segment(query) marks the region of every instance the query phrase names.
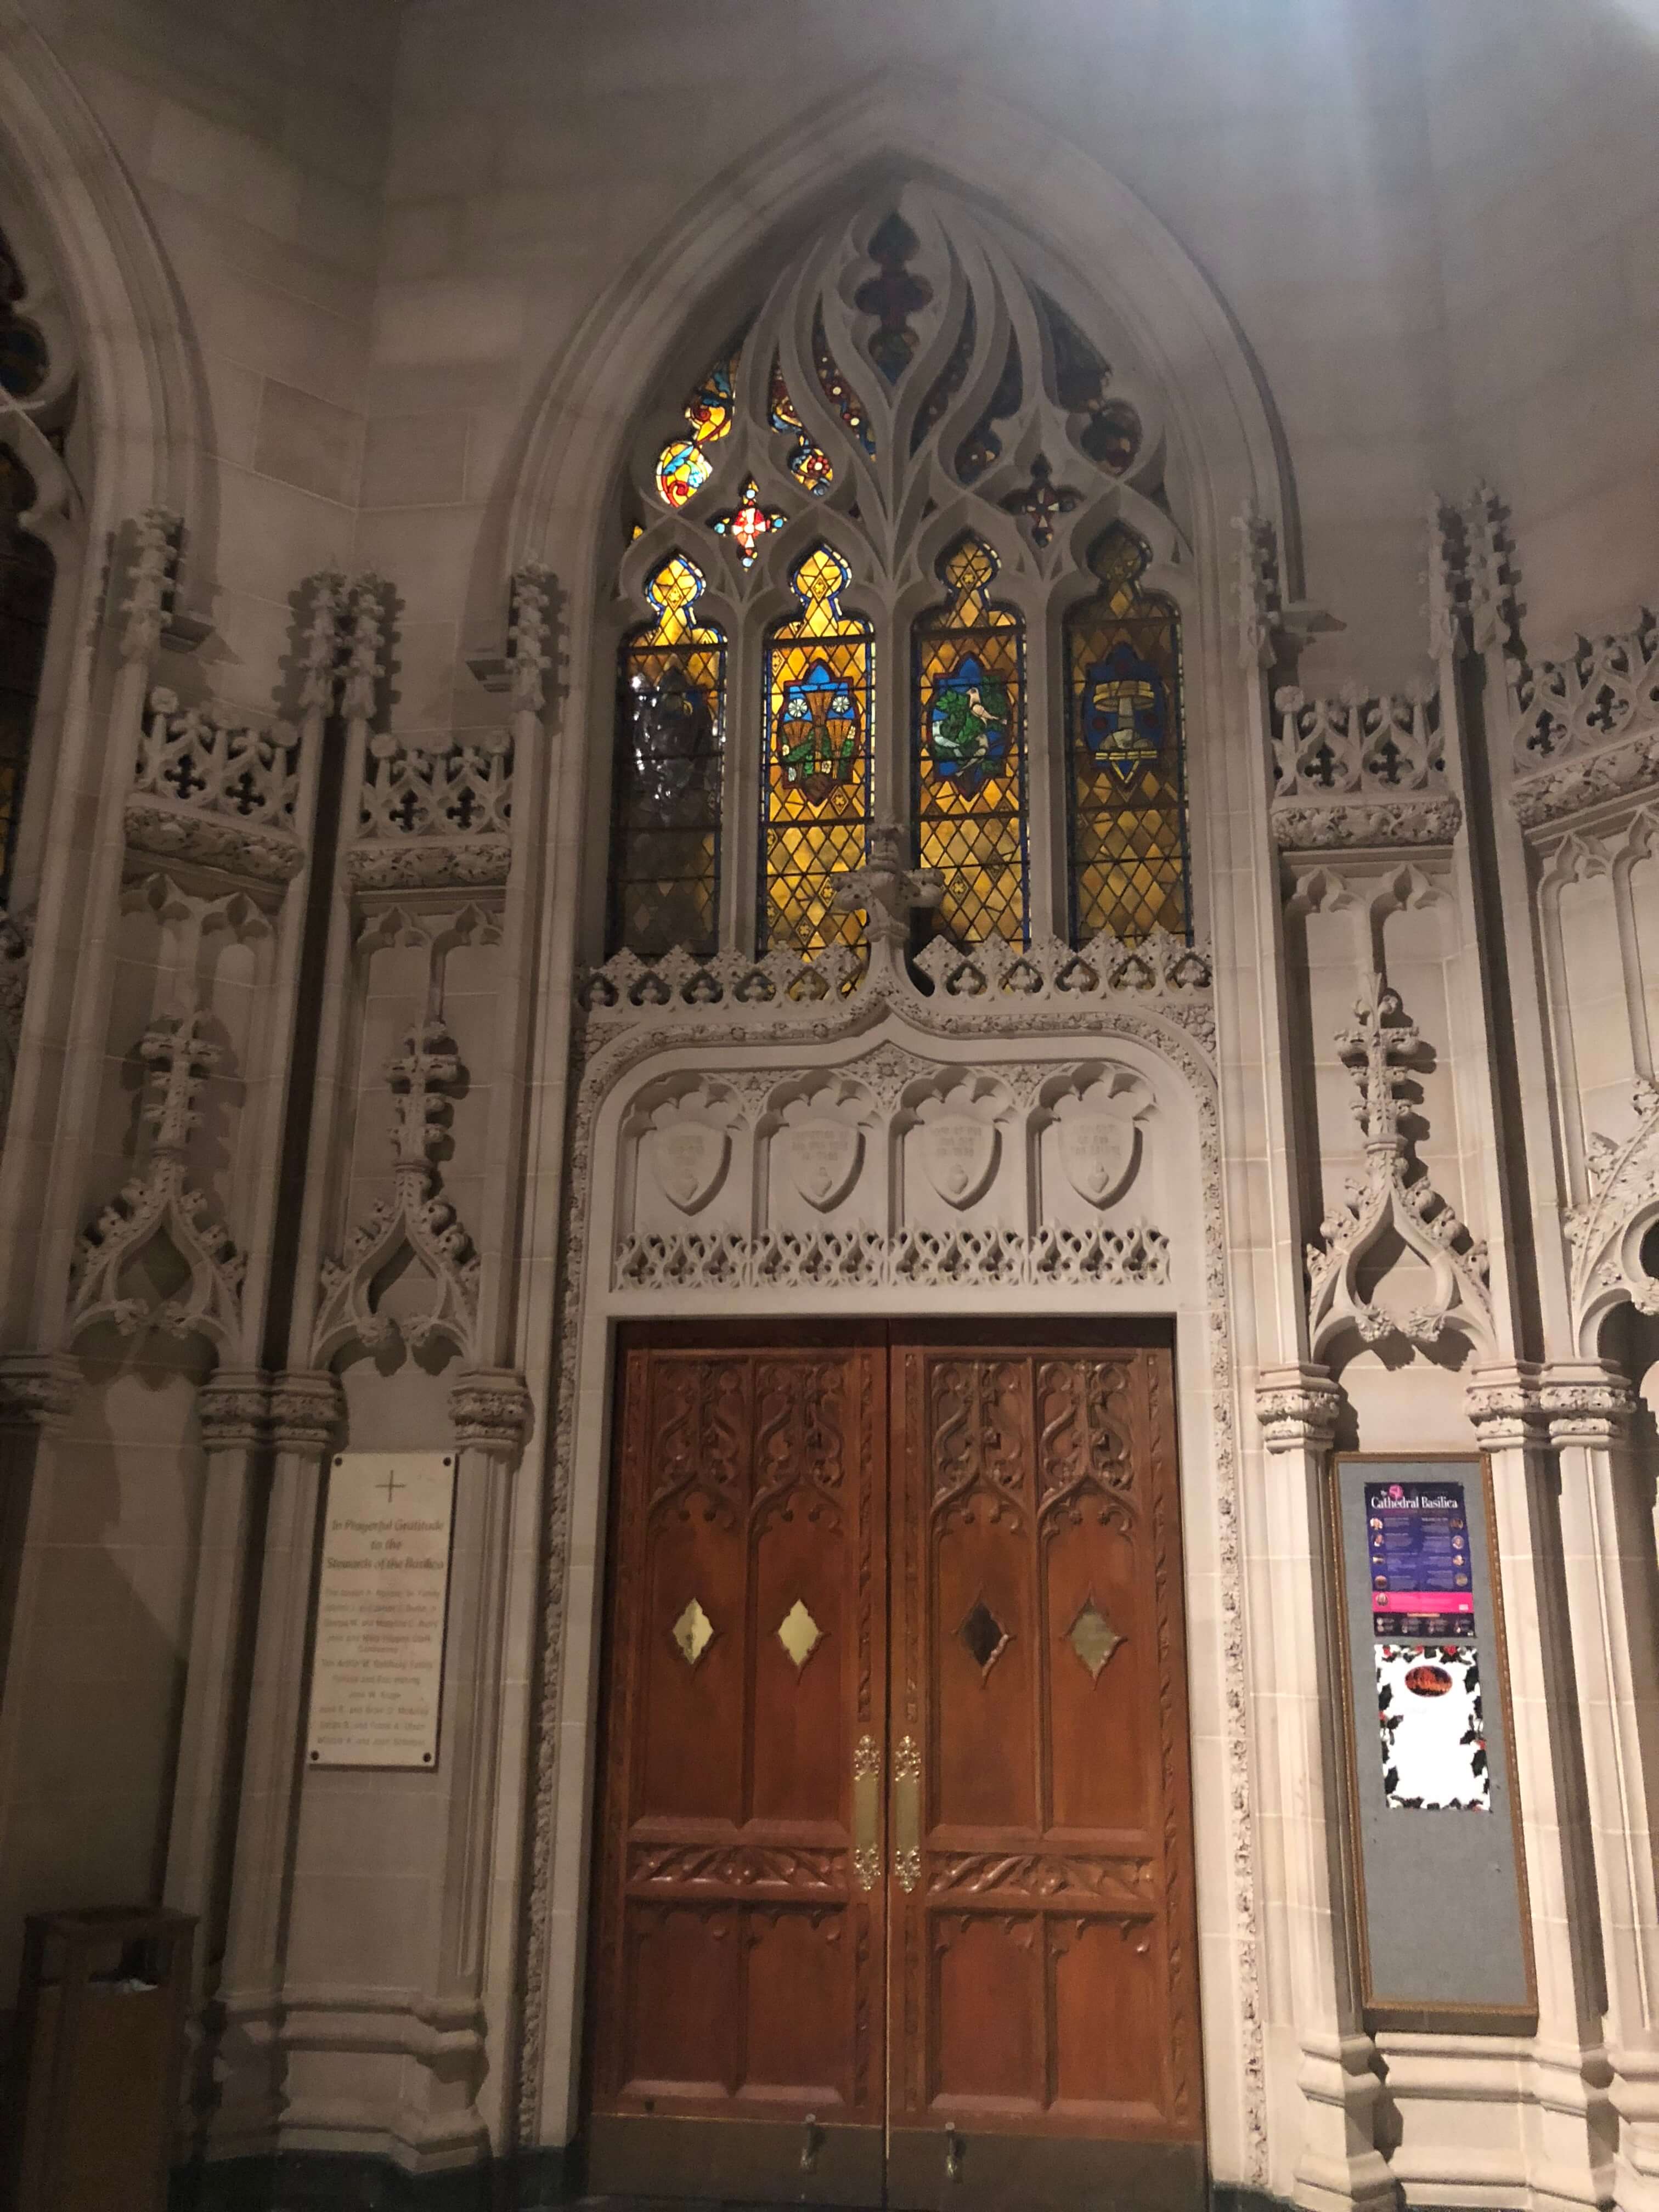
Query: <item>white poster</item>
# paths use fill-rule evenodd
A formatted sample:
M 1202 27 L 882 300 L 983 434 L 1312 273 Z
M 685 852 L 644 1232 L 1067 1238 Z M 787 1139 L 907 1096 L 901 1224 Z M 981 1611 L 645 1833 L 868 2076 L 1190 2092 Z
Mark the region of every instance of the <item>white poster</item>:
M 1473 1645 L 1379 1643 L 1374 1645 L 1385 1801 L 1389 1808 L 1429 1810 L 1491 1810 L 1491 1791 L 1476 1650 Z
M 449 1454 L 352 1452 L 333 1455 L 330 1468 L 311 1690 L 307 1764 L 319 1767 L 436 1768 L 455 1463 Z

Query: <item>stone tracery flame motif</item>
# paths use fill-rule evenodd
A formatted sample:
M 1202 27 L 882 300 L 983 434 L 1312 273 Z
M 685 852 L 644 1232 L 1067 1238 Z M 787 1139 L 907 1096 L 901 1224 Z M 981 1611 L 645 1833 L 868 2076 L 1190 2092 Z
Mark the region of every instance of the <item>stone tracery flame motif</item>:
M 1403 1125 L 1407 1109 L 1400 1094 L 1421 1042 L 1417 1027 L 1405 1018 L 1399 994 L 1372 971 L 1356 1004 L 1354 1025 L 1337 1035 L 1338 1051 L 1359 1085 L 1354 1112 L 1362 1132 L 1367 1165 L 1364 1180 L 1350 1180 L 1343 1200 L 1325 1216 L 1318 1239 L 1309 1245 L 1310 1350 L 1316 1359 L 1340 1334 L 1352 1329 L 1368 1345 L 1397 1335 L 1422 1346 L 1435 1345 L 1449 1328 L 1487 1353 L 1494 1347 L 1486 1253 L 1415 1160 Z M 1416 1308 L 1398 1312 L 1363 1294 L 1358 1279 L 1360 1263 L 1389 1232 L 1431 1270 L 1431 1296 Z

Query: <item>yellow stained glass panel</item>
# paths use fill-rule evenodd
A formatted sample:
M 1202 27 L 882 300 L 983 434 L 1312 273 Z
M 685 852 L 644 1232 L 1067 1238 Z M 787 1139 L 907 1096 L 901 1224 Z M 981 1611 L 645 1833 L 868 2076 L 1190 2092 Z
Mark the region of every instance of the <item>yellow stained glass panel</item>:
M 677 553 L 650 580 L 646 593 L 658 619 L 630 633 L 621 649 L 610 880 L 609 950 L 627 948 L 644 957 L 658 957 L 679 944 L 704 957 L 717 949 L 724 699 L 725 639 L 720 629 L 696 618 L 705 579 L 693 562 Z
M 914 792 L 919 862 L 944 872 L 946 890 L 934 926 L 963 946 L 994 936 L 1023 942 L 1027 932 L 1027 858 L 1024 787 L 1023 627 L 1018 617 L 988 597 L 998 568 L 995 556 L 977 539 L 964 538 L 947 554 L 940 570 L 951 596 L 918 623 L 915 637 Z
M 1091 555 L 1101 591 L 1068 614 L 1066 624 L 1067 761 L 1071 901 L 1073 940 L 1080 944 L 1103 929 L 1130 943 L 1160 927 L 1181 936 L 1189 927 L 1179 625 L 1175 608 L 1139 584 L 1149 555 L 1141 542 L 1120 527 L 1107 533 Z
M 807 556 L 791 578 L 799 602 L 799 615 L 775 626 L 768 638 L 766 679 L 768 766 L 763 802 L 762 945 L 792 944 L 805 955 L 837 942 L 860 943 L 862 928 L 858 916 L 831 910 L 836 874 L 865 863 L 870 811 L 869 715 L 873 648 L 870 623 L 842 611 L 840 595 L 849 580 L 847 567 L 829 548 L 819 547 Z

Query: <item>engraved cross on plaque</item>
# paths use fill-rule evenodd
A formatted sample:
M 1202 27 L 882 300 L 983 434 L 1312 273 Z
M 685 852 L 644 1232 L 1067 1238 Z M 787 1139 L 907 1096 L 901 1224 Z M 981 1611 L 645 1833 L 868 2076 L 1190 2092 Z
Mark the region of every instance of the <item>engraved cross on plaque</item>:
M 384 1486 L 376 1484 L 375 1488 L 384 1487 L 389 1509 L 392 1505 L 394 1492 L 408 1486 L 397 1481 L 394 1474 L 389 1470 Z

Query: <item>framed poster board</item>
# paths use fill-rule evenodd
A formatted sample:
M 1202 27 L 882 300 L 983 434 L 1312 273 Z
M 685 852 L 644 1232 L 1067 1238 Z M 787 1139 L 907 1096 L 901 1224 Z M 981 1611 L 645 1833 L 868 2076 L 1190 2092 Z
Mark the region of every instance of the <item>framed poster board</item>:
M 334 1454 L 330 1462 L 314 1635 L 307 1756 L 307 1767 L 402 1768 L 433 1771 L 437 1765 L 455 1472 L 453 1453 L 356 1451 Z
M 1419 1459 L 1354 1453 L 1335 1458 L 1330 1486 L 1345 1723 L 1346 1781 L 1357 1893 L 1362 2000 L 1368 2028 L 1528 2033 L 1536 2027 L 1536 1997 L 1523 1854 L 1514 1780 L 1508 1675 L 1487 1468 L 1477 1454 Z

